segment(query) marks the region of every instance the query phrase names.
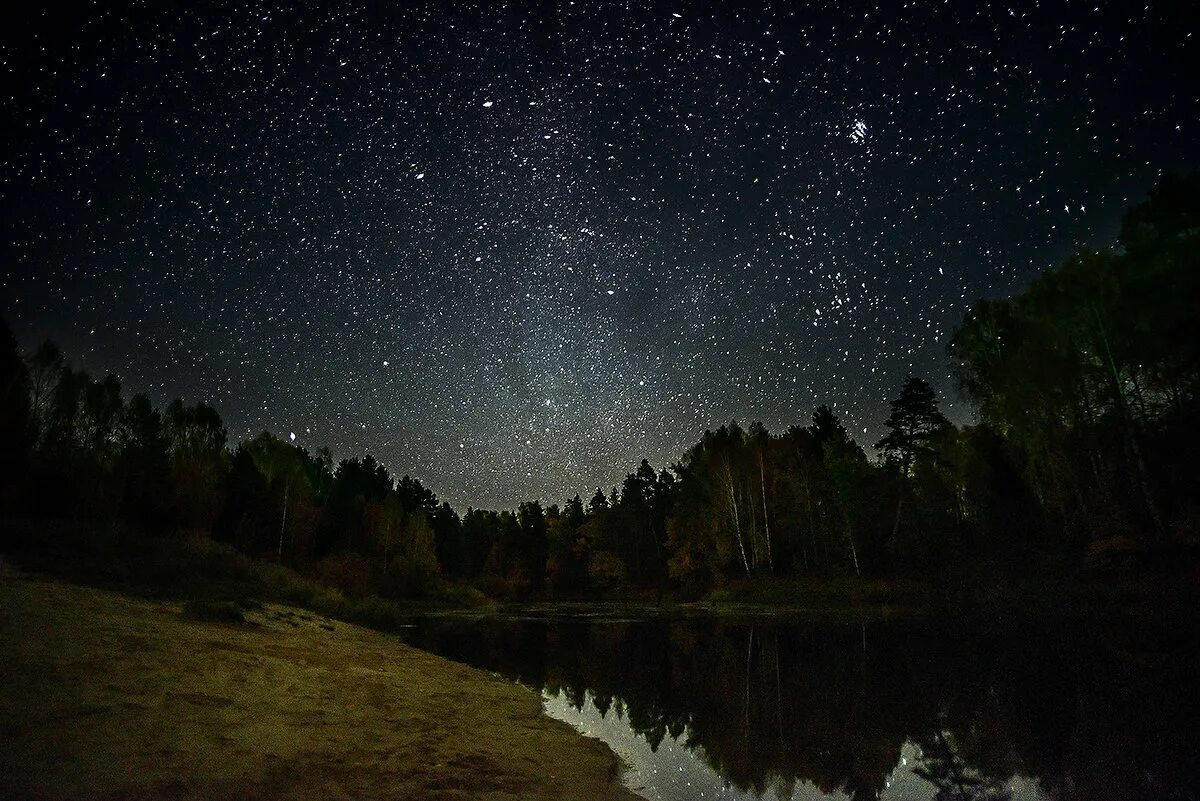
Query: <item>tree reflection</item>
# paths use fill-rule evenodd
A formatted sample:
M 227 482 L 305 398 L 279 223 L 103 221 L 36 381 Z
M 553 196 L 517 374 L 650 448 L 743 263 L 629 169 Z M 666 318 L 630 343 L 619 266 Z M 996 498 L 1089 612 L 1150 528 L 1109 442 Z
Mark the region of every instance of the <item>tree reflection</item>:
M 912 771 L 929 782 L 937 789 L 933 801 L 1009 801 L 1011 794 L 1000 780 L 980 774 L 979 770 L 964 761 L 951 743 L 952 735 L 939 728 L 936 732 L 936 746 L 929 752 L 923 754 L 921 761 Z
M 1015 776 L 1036 777 L 1047 795 L 1056 799 L 1193 798 L 1198 764 L 1189 744 L 1200 741 L 1195 624 L 1127 625 L 1091 623 L 1056 628 L 1023 623 L 1004 626 L 855 623 L 844 625 L 717 618 L 631 621 L 559 618 L 467 623 L 427 618 L 415 629 L 414 644 L 564 695 L 579 710 L 589 696 L 601 715 L 618 714 L 655 749 L 669 736 L 701 751 L 705 760 L 741 792 L 788 797 L 797 782 L 807 782 L 828 793 L 840 791 L 857 800 L 878 798 L 897 766 L 906 741 L 918 745 L 922 758 L 911 770 L 935 786 L 938 799 L 998 801 L 1009 797 L 1008 782 Z

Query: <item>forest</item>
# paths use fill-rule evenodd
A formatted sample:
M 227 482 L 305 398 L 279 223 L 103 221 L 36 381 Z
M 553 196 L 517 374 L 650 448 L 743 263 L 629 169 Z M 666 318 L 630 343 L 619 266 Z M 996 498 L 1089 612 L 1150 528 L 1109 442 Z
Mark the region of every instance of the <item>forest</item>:
M 397 477 L 369 455 L 335 461 L 329 450 L 307 451 L 270 432 L 232 443 L 216 408 L 177 400 L 160 409 L 145 395 L 124 396 L 117 376 L 97 378 L 75 368 L 53 342 L 24 353 L 6 325 L 0 329 L 0 497 L 7 520 L 63 518 L 93 524 L 118 524 L 154 537 L 202 536 L 222 542 L 257 560 L 281 563 L 349 597 L 425 598 L 456 585 L 503 600 L 702 597 L 716 590 L 807 579 L 908 579 L 943 586 L 1061 577 L 1151 574 L 1194 564 L 1200 520 L 1195 452 L 1200 441 L 1200 175 L 1164 175 L 1145 200 L 1126 210 L 1114 250 L 1078 252 L 1010 297 L 980 300 L 950 335 L 946 353 L 962 394 L 977 410 L 977 424 L 955 427 L 939 411 L 939 397 L 924 378 L 910 375 L 897 389 L 882 441 L 857 443 L 827 405 L 782 432 L 731 422 L 705 434 L 670 466 L 640 462 L 617 487 L 592 489 L 558 503 L 530 499 L 513 510 L 453 509 L 412 476 Z

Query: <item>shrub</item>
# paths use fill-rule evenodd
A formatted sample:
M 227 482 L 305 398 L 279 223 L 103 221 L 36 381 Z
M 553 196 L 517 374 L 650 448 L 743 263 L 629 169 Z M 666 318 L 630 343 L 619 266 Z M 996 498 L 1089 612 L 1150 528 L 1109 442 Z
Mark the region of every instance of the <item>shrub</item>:
M 365 558 L 357 554 L 331 555 L 321 560 L 317 566 L 317 575 L 319 583 L 335 588 L 348 598 L 359 598 L 372 594 L 374 587 L 374 577 L 375 572 Z
M 194 620 L 209 622 L 242 624 L 246 622 L 243 613 L 236 603 L 229 601 L 217 601 L 189 600 L 182 605 L 182 612 L 184 616 Z
M 485 607 L 492 604 L 492 600 L 477 588 L 467 585 L 447 585 L 440 594 L 440 600 L 451 606 L 470 608 L 476 608 Z
M 383 630 L 395 630 L 408 621 L 408 616 L 398 603 L 375 596 L 355 600 L 350 606 L 345 617 L 351 621 L 368 627 Z
M 593 586 L 602 593 L 622 585 L 629 579 L 624 563 L 614 554 L 608 551 L 599 550 L 592 553 L 588 566 L 588 575 Z
M 726 587 L 719 587 L 711 590 L 704 596 L 704 600 L 711 603 L 728 603 L 736 601 L 736 597 L 732 590 Z
M 419 598 L 429 596 L 437 589 L 440 581 L 436 559 L 431 556 L 423 558 L 398 555 L 390 563 L 385 574 L 383 584 L 383 594 L 389 597 L 402 598 Z
M 499 600 L 510 600 L 514 595 L 514 589 L 503 577 L 489 573 L 480 577 L 476 582 L 476 588 L 487 597 Z
M 327 617 L 343 619 L 349 617 L 351 605 L 340 591 L 335 589 L 321 588 L 311 599 L 307 606 L 313 610 Z

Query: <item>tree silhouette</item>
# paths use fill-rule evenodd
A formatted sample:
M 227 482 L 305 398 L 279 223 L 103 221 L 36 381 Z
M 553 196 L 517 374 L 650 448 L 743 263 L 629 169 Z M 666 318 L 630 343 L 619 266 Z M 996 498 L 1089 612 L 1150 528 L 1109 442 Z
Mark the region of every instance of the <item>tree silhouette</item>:
M 888 433 L 875 446 L 890 461 L 898 466 L 902 475 L 909 477 L 914 460 L 918 455 L 934 453 L 933 445 L 938 435 L 950 425 L 947 420 L 939 411 L 936 393 L 924 379 L 908 375 L 897 398 L 891 402 L 891 412 L 886 422 Z

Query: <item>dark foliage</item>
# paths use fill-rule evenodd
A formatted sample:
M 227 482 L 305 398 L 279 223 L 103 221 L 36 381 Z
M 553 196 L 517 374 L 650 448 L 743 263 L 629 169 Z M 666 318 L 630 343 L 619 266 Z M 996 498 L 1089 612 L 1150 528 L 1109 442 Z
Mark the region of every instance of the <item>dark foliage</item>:
M 0 328 L 0 496 L 10 514 L 126 523 L 148 533 L 199 532 L 230 544 L 247 555 L 288 565 L 351 597 L 422 598 L 465 583 L 501 598 L 594 598 L 632 589 L 661 597 L 665 589 L 694 596 L 726 583 L 802 577 L 918 578 L 944 585 L 1037 574 L 1039 570 L 1137 568 L 1188 550 L 1200 526 L 1194 453 L 1200 444 L 1200 316 L 1200 177 L 1165 177 L 1147 200 L 1127 212 L 1116 252 L 1080 252 L 1014 297 L 980 302 L 953 333 L 948 350 L 964 394 L 978 406 L 980 424 L 956 429 L 940 414 L 937 394 L 922 378 L 909 376 L 898 392 L 873 462 L 827 406 L 817 407 L 809 423 L 773 435 L 760 423 L 728 424 L 706 434 L 667 471 L 643 461 L 618 486 L 547 507 L 533 499 L 514 511 L 468 510 L 462 518 L 413 477 L 395 478 L 368 454 L 336 463 L 325 448 L 313 454 L 267 432 L 232 446 L 217 410 L 176 400 L 160 411 L 142 394 L 126 400 L 114 375 L 99 380 L 73 368 L 51 342 L 23 356 L 7 327 Z

